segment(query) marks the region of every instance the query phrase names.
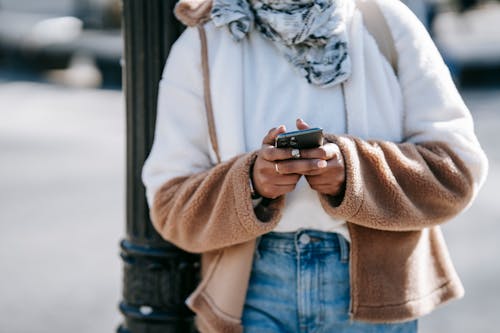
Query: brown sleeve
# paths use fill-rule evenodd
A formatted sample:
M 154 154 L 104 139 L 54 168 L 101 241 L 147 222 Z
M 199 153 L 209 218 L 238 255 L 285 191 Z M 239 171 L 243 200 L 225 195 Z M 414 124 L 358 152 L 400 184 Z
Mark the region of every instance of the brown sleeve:
M 470 201 L 473 191 L 473 182 L 472 177 L 464 163 L 444 142 L 428 142 L 419 144 L 405 143 L 398 144 L 381 141 L 366 141 L 348 136 L 328 136 L 327 140 L 337 143 L 343 155 L 346 171 L 345 195 L 340 201 L 325 195 L 320 195 L 320 199 L 325 210 L 331 216 L 373 229 L 398 231 L 417 230 L 444 222 L 459 213 Z
M 284 203 L 283 197 L 272 200 L 266 207 L 259 205 L 254 209 L 251 198 L 249 183 L 249 169 L 257 155 L 249 153 L 234 158 L 226 162 L 220 163 L 208 171 L 184 177 L 178 177 L 170 180 L 159 189 L 150 212 L 153 224 L 162 237 L 186 251 L 200 253 L 222 248 L 254 239 L 260 235 L 271 231 L 279 221 Z

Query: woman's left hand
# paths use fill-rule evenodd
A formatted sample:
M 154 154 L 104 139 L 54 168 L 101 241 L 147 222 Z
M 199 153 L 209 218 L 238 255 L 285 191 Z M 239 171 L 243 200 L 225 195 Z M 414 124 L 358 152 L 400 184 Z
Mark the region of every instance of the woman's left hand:
M 342 155 L 337 145 L 333 143 L 328 143 L 318 148 L 300 150 L 301 158 L 310 159 L 321 159 L 327 161 L 327 167 L 305 173 L 304 174 L 311 188 L 323 194 L 335 196 L 340 194 L 344 190 L 345 172 Z
M 334 143 L 327 143 L 317 148 L 309 149 L 301 149 L 300 154 L 302 159 L 321 159 L 327 161 L 327 166 L 323 168 L 308 172 L 303 174 L 306 178 L 311 188 L 320 193 L 333 196 L 341 194 L 344 189 L 345 177 L 345 172 L 343 156 L 338 146 Z M 309 127 L 302 119 L 297 119 L 297 129 L 307 129 Z

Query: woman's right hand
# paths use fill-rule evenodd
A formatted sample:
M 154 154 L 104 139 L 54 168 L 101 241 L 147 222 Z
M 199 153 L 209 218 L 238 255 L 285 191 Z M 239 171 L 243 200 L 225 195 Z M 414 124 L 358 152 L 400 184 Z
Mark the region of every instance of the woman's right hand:
M 252 178 L 255 191 L 260 195 L 267 198 L 273 199 L 290 192 L 294 190 L 297 183 L 301 176 L 300 174 L 284 174 L 278 173 L 280 168 L 276 169 L 279 161 L 287 160 L 291 158 L 291 154 L 290 149 L 282 148 L 276 148 L 274 145 L 276 136 L 287 131 L 284 125 L 270 130 L 263 140 L 261 149 L 257 153 L 257 157 L 254 164 Z

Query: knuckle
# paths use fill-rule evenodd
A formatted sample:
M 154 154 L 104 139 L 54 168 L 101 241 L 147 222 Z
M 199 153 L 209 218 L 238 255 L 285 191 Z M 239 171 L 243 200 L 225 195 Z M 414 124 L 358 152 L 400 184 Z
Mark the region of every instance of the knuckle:
M 326 147 L 322 147 L 320 148 L 319 149 L 319 158 L 322 159 L 327 159 L 329 156 L 329 152 L 324 148 Z
M 255 164 L 254 166 L 253 173 L 254 177 L 257 178 L 261 178 L 265 177 L 265 170 L 263 166 L 259 164 Z
M 308 168 L 311 170 L 317 170 L 319 169 L 318 165 L 319 159 L 312 159 L 308 160 Z
M 262 148 L 259 154 L 259 158 L 260 157 L 265 160 L 269 160 L 270 151 L 269 153 L 269 151 L 270 149 L 263 148 L 263 150 Z
M 285 163 L 281 162 L 283 163 L 279 163 L 279 170 L 280 174 L 287 174 L 289 172 L 289 168 L 288 163 Z
M 273 140 L 273 134 L 276 129 L 277 128 L 273 128 L 271 129 L 270 129 L 263 139 L 262 142 L 264 144 L 271 144 L 271 143 Z
M 274 148 L 273 151 L 273 156 L 274 160 L 283 160 L 287 159 L 289 155 L 288 156 L 287 149 L 278 148 Z
M 275 148 L 275 156 L 276 160 L 285 160 L 290 158 L 291 154 L 291 150 L 287 148 Z

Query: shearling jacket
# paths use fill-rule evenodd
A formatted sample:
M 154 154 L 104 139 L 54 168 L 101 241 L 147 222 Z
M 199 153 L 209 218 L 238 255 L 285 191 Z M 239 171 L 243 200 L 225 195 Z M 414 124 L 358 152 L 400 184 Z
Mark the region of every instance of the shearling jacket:
M 334 218 L 347 221 L 351 240 L 350 264 L 351 312 L 352 319 L 373 322 L 395 322 L 409 320 L 425 314 L 444 302 L 462 296 L 463 288 L 450 260 L 439 226 L 467 207 L 483 182 L 487 171 L 487 160 L 474 134 L 471 116 L 453 84 L 447 70 L 429 36 L 408 9 L 395 0 L 377 0 L 392 32 L 398 54 L 397 92 L 391 90 L 394 73 L 363 24 L 359 11 L 354 10 L 348 26 L 353 73 L 344 86 L 349 135 L 326 134 L 326 139 L 339 145 L 345 161 L 346 187 L 344 196 L 339 201 L 325 195 L 318 195 L 324 210 Z M 165 239 L 190 252 L 202 253 L 202 281 L 186 302 L 197 314 L 197 324 L 201 332 L 242 332 L 241 317 L 251 270 L 256 238 L 272 230 L 279 222 L 285 201 L 281 196 L 266 206 L 253 207 L 248 184 L 250 166 L 256 158 L 256 152 L 245 152 L 243 138 L 241 72 L 245 40 L 235 44 L 228 32 L 206 21 L 214 119 L 222 162 L 217 164 L 215 154 L 210 143 L 203 101 L 203 86 L 200 61 L 200 42 L 195 28 L 188 28 L 171 51 L 160 87 L 157 124 L 154 144 L 143 171 L 154 226 Z M 190 0 L 177 8 L 186 23 L 194 25 L 206 16 L 210 3 L 203 0 Z

